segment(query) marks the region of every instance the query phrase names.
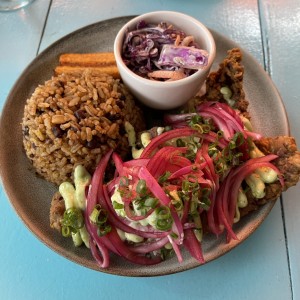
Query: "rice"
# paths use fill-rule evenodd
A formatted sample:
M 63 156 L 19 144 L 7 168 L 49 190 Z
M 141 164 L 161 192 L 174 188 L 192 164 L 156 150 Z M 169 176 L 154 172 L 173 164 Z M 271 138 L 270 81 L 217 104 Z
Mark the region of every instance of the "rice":
M 65 181 L 71 181 L 74 168 L 80 164 L 86 167 L 88 171 L 92 173 L 102 156 L 111 148 L 115 149 L 123 157 L 129 154 L 130 150 L 124 125 L 125 121 L 130 122 L 137 132 L 146 128 L 141 109 L 136 105 L 132 96 L 120 81 L 108 75 L 92 76 L 88 71 L 81 75 L 71 75 L 63 74 L 52 78 L 36 88 L 30 99 L 26 102 L 22 124 L 23 142 L 26 154 L 31 161 L 37 172 L 47 180 L 58 185 Z

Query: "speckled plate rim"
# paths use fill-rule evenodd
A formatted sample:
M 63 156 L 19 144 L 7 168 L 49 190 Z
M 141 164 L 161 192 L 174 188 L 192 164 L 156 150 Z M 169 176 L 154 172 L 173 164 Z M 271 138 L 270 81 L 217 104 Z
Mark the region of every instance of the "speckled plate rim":
M 30 231 L 41 241 L 50 248 L 62 256 L 76 263 L 88 268 L 115 275 L 140 277 L 165 275 L 185 271 L 199 266 L 200 265 L 183 250 L 184 262 L 179 265 L 175 257 L 158 265 L 147 267 L 131 264 L 116 256 L 111 257 L 111 265 L 109 269 L 100 270 L 91 255 L 89 250 L 82 247 L 76 249 L 70 240 L 63 238 L 49 227 L 48 218 L 50 199 L 57 187 L 36 176 L 22 148 L 22 135 L 20 126 L 25 102 L 37 85 L 42 83 L 53 75 L 53 69 L 58 64 L 58 54 L 69 52 L 81 52 L 112 51 L 114 37 L 121 26 L 135 16 L 126 16 L 103 21 L 84 27 L 73 32 L 60 39 L 48 47 L 35 58 L 22 73 L 11 90 L 2 111 L 0 122 L 0 173 L 3 187 L 15 211 Z M 255 129 L 267 136 L 289 135 L 289 124 L 283 102 L 275 86 L 269 76 L 255 59 L 246 51 L 233 41 L 212 30 L 217 46 L 217 55 L 213 70 L 225 56 L 228 49 L 235 47 L 241 48 L 243 53 L 243 63 L 245 67 L 244 88 L 250 104 L 249 108 Z M 239 240 L 226 243 L 224 237 L 216 238 L 210 235 L 206 236 L 203 242 L 203 249 L 206 263 L 215 259 L 225 254 L 241 243 L 253 233 L 265 219 L 276 202 L 270 202 L 257 211 L 245 217 L 234 228 Z M 16 136 L 12 135 L 13 131 L 17 132 Z

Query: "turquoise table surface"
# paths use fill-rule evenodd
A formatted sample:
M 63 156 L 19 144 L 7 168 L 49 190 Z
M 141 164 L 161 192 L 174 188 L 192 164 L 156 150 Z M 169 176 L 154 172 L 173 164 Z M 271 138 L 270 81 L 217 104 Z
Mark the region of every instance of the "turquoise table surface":
M 192 270 L 162 277 L 142 278 L 132 278 L 109 275 L 82 267 L 58 255 L 37 239 L 24 225 L 13 209 L 1 184 L 0 189 L 0 299 L 193 299 L 300 299 L 300 196 L 300 185 L 289 190 L 278 201 L 265 221 L 245 242 L 221 258 Z M 115 17 L 139 14 L 155 10 L 173 10 L 186 13 L 198 19 L 211 28 L 228 37 L 252 54 L 271 76 L 281 95 L 289 118 L 291 133 L 300 145 L 300 0 L 201 0 L 154 0 L 150 1 L 130 0 L 87 0 L 83 1 L 67 0 L 36 0 L 30 5 L 17 11 L 0 14 L 0 111 L 10 90 L 22 71 L 38 53 L 63 36 L 79 28 L 96 22 Z

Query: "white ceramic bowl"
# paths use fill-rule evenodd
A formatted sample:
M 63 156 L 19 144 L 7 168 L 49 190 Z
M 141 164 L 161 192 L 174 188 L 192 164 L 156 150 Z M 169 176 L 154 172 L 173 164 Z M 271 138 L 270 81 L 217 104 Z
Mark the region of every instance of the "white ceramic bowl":
M 114 47 L 114 53 L 117 65 L 122 79 L 125 84 L 138 99 L 147 106 L 157 109 L 163 109 L 161 110 L 172 109 L 181 106 L 196 94 L 204 83 L 209 72 L 216 55 L 216 48 L 214 39 L 211 33 L 202 23 L 190 16 L 181 13 L 170 11 L 156 11 L 141 15 L 132 19 L 122 27 L 115 38 Z M 163 21 L 172 24 L 177 28 L 183 31 L 188 35 L 194 36 L 195 40 L 201 49 L 207 50 L 209 54 L 208 63 L 206 67 L 183 79 L 172 81 L 155 81 L 144 78 L 136 74 L 126 66 L 122 58 L 122 47 L 125 34 L 127 30 L 133 30 L 141 19 L 153 24 L 158 24 Z

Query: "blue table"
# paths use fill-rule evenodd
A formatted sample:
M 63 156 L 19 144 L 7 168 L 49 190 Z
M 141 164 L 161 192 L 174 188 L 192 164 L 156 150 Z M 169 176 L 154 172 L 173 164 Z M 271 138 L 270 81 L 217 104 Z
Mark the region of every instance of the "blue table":
M 300 299 L 300 236 L 297 230 L 300 226 L 300 185 L 283 194 L 282 200 L 278 201 L 263 225 L 241 245 L 222 257 L 201 267 L 178 274 L 152 278 L 129 278 L 110 275 L 84 268 L 65 259 L 43 245 L 23 224 L 12 208 L 2 186 L 0 188 L 0 205 L 1 209 L 0 222 L 0 299 L 186 299 Z M 87 0 L 83 1 L 65 0 L 37 0 L 24 9 L 9 13 L 0 13 L 0 111 L 13 84 L 27 64 L 40 52 L 59 38 L 77 29 L 92 23 L 119 16 L 133 15 L 155 10 L 174 10 L 184 12 L 197 18 L 211 28 L 227 36 L 249 51 L 269 73 L 282 96 L 289 118 L 292 135 L 300 142 L 300 94 L 299 90 L 300 60 L 300 2 L 296 0 L 223 1 L 219 0 L 195 1 L 164 0 L 147 2 L 138 0 Z

